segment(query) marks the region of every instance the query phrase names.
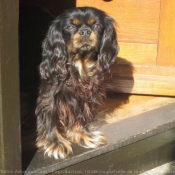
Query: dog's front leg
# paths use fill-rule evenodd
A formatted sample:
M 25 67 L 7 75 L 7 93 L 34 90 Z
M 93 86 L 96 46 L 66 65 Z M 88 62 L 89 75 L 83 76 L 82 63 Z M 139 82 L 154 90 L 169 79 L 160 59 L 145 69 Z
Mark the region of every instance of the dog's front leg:
M 40 96 L 38 101 L 39 101 L 36 112 L 37 114 L 37 137 L 36 144 L 38 148 L 44 151 L 44 154 L 50 157 L 54 157 L 56 159 L 63 159 L 65 158 L 72 153 L 71 143 L 65 138 L 65 129 L 62 122 L 59 120 L 54 110 L 52 99 L 46 98 L 41 98 Z

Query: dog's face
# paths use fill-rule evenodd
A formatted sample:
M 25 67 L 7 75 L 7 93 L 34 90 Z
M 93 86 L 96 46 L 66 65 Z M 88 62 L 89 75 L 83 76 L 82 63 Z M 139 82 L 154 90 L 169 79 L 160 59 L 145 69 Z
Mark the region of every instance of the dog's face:
M 109 67 L 114 61 L 118 52 L 118 44 L 116 38 L 116 33 L 114 27 L 115 21 L 107 15 L 102 11 L 94 8 L 86 7 L 81 7 L 79 8 L 75 8 L 66 11 L 54 20 L 48 31 L 47 37 L 43 44 L 43 64 L 40 65 L 40 73 L 42 78 L 47 79 L 51 76 L 55 75 L 61 79 L 66 79 L 67 74 L 66 70 L 67 68 L 66 64 L 73 65 L 77 70 L 81 78 L 83 79 L 93 75 L 92 70 L 96 69 L 100 74 L 100 72 L 104 74 L 109 71 Z
M 85 13 L 80 13 L 80 11 L 75 11 L 75 10 L 70 13 L 67 14 L 67 19 L 63 24 L 63 36 L 65 39 L 66 44 L 68 48 L 67 48 L 69 53 L 86 53 L 91 51 L 96 52 L 98 52 L 100 47 L 103 32 L 105 27 L 104 18 L 98 18 L 101 16 L 97 10 L 92 9 L 88 11 L 85 11 Z M 98 13 L 98 17 L 97 14 L 95 16 L 95 12 Z
M 75 9 L 64 14 L 64 16 L 66 20 L 62 22 L 63 36 L 64 40 L 66 44 L 68 55 L 69 53 L 69 62 L 70 62 L 75 66 L 79 73 L 82 78 L 85 79 L 90 76 L 93 75 L 92 71 L 93 69 L 96 65 L 97 57 L 97 53 L 99 53 L 102 38 L 105 27 L 105 20 L 104 13 L 95 9 L 81 8 L 79 9 Z

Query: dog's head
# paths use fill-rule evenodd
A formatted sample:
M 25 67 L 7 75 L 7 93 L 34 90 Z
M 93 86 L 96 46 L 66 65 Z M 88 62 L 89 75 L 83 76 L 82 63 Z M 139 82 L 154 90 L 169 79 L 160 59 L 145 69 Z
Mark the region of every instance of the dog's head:
M 43 58 L 42 62 L 40 66 L 40 74 L 42 79 L 48 80 L 56 78 L 63 80 L 67 77 L 69 73 L 68 69 L 69 65 L 74 66 L 81 78 L 87 77 L 92 75 L 92 70 L 96 69 L 96 72 L 103 74 L 106 74 L 109 70 L 110 65 L 114 62 L 119 49 L 118 44 L 116 38 L 116 34 L 114 26 L 116 22 L 102 11 L 94 8 L 88 7 L 81 7 L 79 8 L 75 8 L 66 11 L 55 19 L 51 25 L 48 31 L 47 36 L 43 43 Z

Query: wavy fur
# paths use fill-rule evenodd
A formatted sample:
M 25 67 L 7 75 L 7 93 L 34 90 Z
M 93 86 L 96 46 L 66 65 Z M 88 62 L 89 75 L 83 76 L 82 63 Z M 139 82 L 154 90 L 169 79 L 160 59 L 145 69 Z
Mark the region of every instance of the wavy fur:
M 64 158 L 72 153 L 71 142 L 87 148 L 94 148 L 106 143 L 106 139 L 103 133 L 97 132 L 91 132 L 87 130 L 86 125 L 94 119 L 99 105 L 102 104 L 103 100 L 106 95 L 105 83 L 104 81 L 110 72 L 110 67 L 115 61 L 118 50 L 118 44 L 116 38 L 116 33 L 114 27 L 115 21 L 103 12 L 97 9 L 88 7 L 83 7 L 79 8 L 76 8 L 66 11 L 54 20 L 49 29 L 46 38 L 43 43 L 42 61 L 39 67 L 41 82 L 39 94 L 37 101 L 36 113 L 37 119 L 37 147 L 43 150 L 49 157 L 60 158 Z M 88 24 L 83 21 L 88 21 Z

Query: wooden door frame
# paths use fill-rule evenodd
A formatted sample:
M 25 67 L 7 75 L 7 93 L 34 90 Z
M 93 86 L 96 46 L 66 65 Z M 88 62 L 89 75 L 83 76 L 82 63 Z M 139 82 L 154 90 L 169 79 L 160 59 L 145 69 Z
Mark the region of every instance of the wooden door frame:
M 20 110 L 19 89 L 19 71 L 18 48 L 18 30 L 19 8 L 19 0 L 1 0 L 0 3 L 0 174 L 21 174 L 21 153 L 20 118 Z

